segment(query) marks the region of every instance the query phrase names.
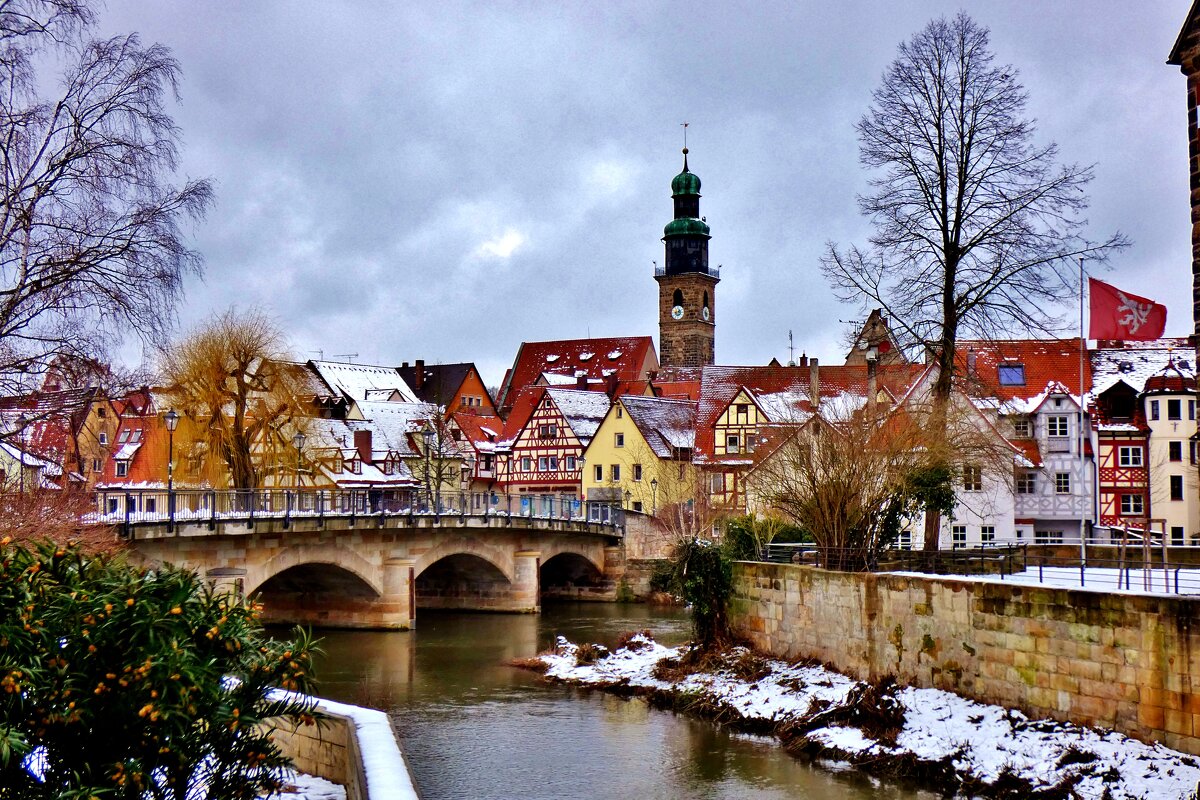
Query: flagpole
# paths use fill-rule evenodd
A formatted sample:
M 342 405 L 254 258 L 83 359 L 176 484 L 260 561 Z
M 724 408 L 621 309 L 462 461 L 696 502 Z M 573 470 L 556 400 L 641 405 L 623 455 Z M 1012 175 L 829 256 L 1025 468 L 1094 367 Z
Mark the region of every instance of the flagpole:
M 1085 312 L 1084 295 L 1085 287 L 1084 256 L 1079 256 L 1079 266 L 1080 288 L 1079 292 L 1080 308 L 1079 413 L 1080 507 L 1080 554 L 1081 586 L 1084 582 L 1083 571 L 1086 566 L 1086 516 L 1087 506 L 1085 489 L 1087 477 L 1085 454 L 1085 371 L 1086 345 Z

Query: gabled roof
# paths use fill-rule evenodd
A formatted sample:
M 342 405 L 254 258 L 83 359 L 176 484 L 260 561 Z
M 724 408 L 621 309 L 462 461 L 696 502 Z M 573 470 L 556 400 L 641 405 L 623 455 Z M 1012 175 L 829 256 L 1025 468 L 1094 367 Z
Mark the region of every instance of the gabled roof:
M 421 401 L 447 407 L 461 389 L 468 376 L 473 372 L 478 375 L 478 371 L 473 362 L 466 362 L 446 364 L 430 364 L 419 362 L 422 374 L 418 380 L 417 364 L 410 366 L 407 362 L 396 370 L 406 384 Z
M 1200 30 L 1200 0 L 1194 0 L 1185 19 L 1184 23 L 1170 52 L 1166 63 L 1170 65 L 1181 66 L 1183 53 L 1189 44 L 1189 39 L 1195 36 Z
M 409 386 L 401 377 L 397 369 L 390 367 L 314 360 L 307 363 L 315 370 L 325 384 L 355 403 L 359 403 L 366 400 L 368 390 L 391 389 L 398 390 L 404 402 L 420 402 Z
M 647 442 L 654 454 L 660 458 L 670 458 L 683 450 L 690 450 L 694 447 L 695 437 L 696 405 L 691 401 L 631 395 L 620 399 L 630 418 Z
M 771 422 L 802 422 L 811 416 L 814 409 L 810 386 L 811 367 L 767 366 L 734 367 L 711 366 L 703 369 L 696 423 L 696 452 L 700 461 L 714 457 L 714 427 L 721 415 L 739 393 L 745 390 Z M 865 402 L 868 382 L 867 367 L 836 365 L 818 367 L 820 403 L 833 402 L 853 405 Z M 902 365 L 880 365 L 877 370 L 876 388 L 896 399 L 903 397 L 927 370 L 926 365 L 906 364 Z
M 438 407 L 428 403 L 378 402 L 365 400 L 357 404 L 365 419 L 356 425 L 348 426 L 349 430 L 360 429 L 372 430 L 375 443 L 384 445 L 387 449 L 395 451 L 403 457 L 413 457 L 421 455 L 412 444 L 410 436 L 419 432 L 438 412 Z
M 491 416 L 481 416 L 469 413 L 461 412 L 452 415 L 452 419 L 463 433 L 464 437 L 478 452 L 493 452 L 497 443 L 502 439 L 504 431 L 504 422 L 497 417 Z
M 956 372 L 960 386 L 971 398 L 994 398 L 1000 402 L 1002 413 L 1032 413 L 1049 392 L 1060 390 L 1051 386 L 1060 383 L 1062 392 L 1078 400 L 1080 392 L 1081 341 L 1077 338 L 1066 339 L 984 340 L 959 340 L 956 351 Z M 1002 383 L 999 374 L 1001 366 L 1023 367 L 1023 383 Z M 1083 358 L 1084 388 L 1091 385 L 1090 360 Z M 1008 371 L 1008 377 L 1015 375 L 1016 370 Z M 975 363 L 971 369 L 972 355 Z
M 1172 362 L 1183 371 L 1194 375 L 1195 367 L 1191 360 L 1195 354 L 1185 337 L 1172 337 L 1142 342 L 1127 342 L 1101 341 L 1090 355 L 1092 374 L 1091 396 L 1094 398 L 1106 392 L 1119 382 L 1123 382 L 1139 393 L 1145 390 L 1148 379 L 1165 369 Z
M 511 447 L 527 424 L 540 403 L 547 388 L 542 386 L 528 386 L 519 391 L 513 400 L 513 404 L 504 421 L 504 428 L 501 436 L 496 444 L 498 449 Z
M 611 404 L 606 394 L 576 389 L 560 389 L 552 388 L 546 390 L 546 394 L 551 398 L 560 413 L 582 445 L 586 447 L 591 440 L 608 411 Z
M 520 391 L 534 384 L 546 373 L 576 379 L 582 375 L 588 379 L 606 379 L 614 375 L 618 381 L 633 381 L 646 379 L 649 371 L 657 369 L 658 362 L 651 336 L 634 337 L 611 337 L 522 343 L 512 366 L 506 373 L 496 401 L 497 407 L 507 413 L 515 404 Z

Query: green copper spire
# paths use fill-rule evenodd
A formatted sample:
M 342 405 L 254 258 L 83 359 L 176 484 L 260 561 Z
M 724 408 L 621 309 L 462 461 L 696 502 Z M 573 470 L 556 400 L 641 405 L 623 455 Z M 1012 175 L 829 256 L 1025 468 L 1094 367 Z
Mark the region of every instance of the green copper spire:
M 672 196 L 691 195 L 700 196 L 701 181 L 699 177 L 689 171 L 687 160 L 688 148 L 685 146 L 682 151 L 684 158 L 683 171 L 673 179 L 671 184 L 672 190 Z

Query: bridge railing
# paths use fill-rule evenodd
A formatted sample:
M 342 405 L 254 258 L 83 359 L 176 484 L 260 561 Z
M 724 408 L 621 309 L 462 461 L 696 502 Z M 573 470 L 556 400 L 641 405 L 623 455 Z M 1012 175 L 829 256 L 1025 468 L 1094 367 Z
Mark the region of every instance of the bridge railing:
M 127 536 L 136 525 L 208 522 L 213 528 L 218 521 L 251 522 L 256 519 L 283 519 L 286 525 L 293 518 L 418 516 L 425 517 L 495 517 L 509 520 L 521 518 L 593 524 L 624 531 L 624 510 L 617 504 L 581 500 L 566 495 L 520 495 L 490 492 L 352 489 L 271 489 L 237 490 L 155 489 L 141 490 L 103 489 L 96 492 L 95 522 L 125 525 Z

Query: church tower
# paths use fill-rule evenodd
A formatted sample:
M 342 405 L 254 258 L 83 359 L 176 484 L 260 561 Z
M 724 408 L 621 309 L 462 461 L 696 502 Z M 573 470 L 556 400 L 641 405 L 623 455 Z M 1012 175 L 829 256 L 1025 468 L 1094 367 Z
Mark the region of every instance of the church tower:
M 709 267 L 708 243 L 711 229 L 699 215 L 700 179 L 689 171 L 687 160 L 688 149 L 683 147 L 684 162 L 682 171 L 671 183 L 675 217 L 664 228 L 665 259 L 662 266 L 656 268 L 655 278 L 659 285 L 660 334 L 659 339 L 660 363 L 663 368 L 678 367 L 699 367 L 713 364 L 715 360 L 715 287 L 719 280 L 719 269 Z

